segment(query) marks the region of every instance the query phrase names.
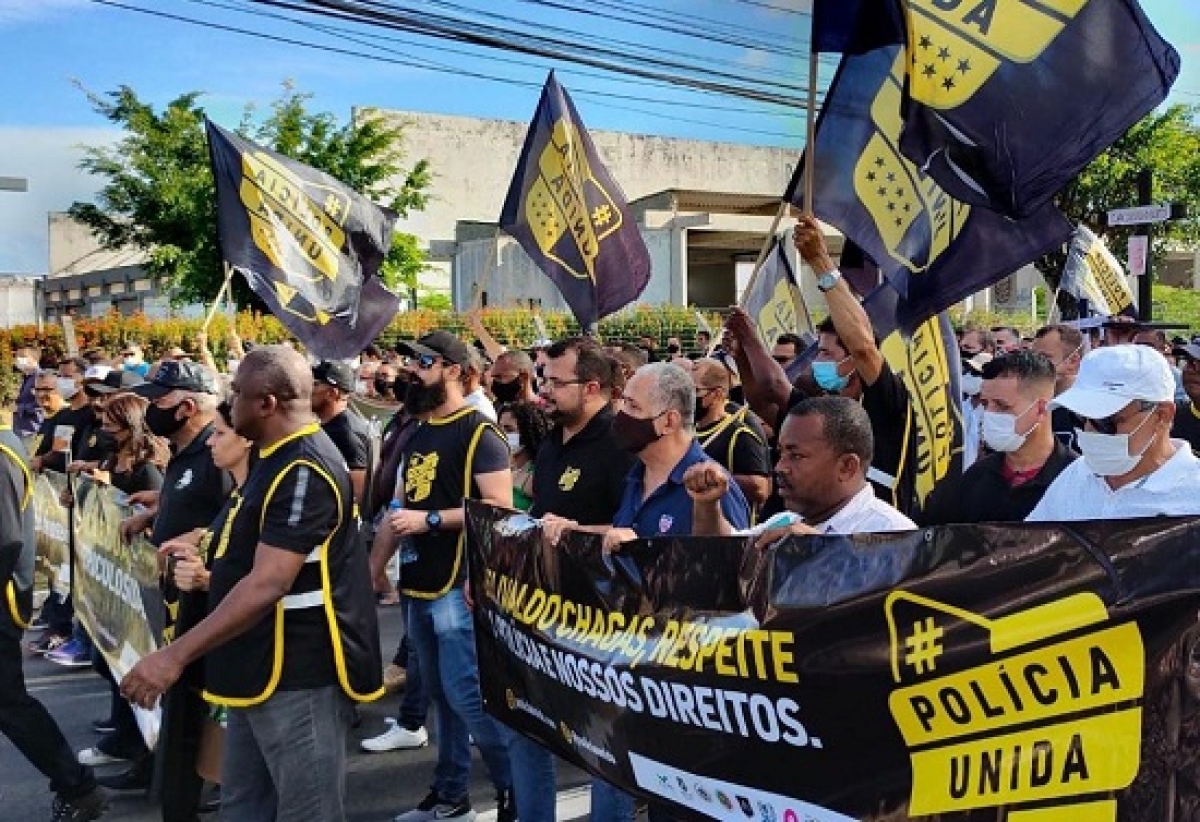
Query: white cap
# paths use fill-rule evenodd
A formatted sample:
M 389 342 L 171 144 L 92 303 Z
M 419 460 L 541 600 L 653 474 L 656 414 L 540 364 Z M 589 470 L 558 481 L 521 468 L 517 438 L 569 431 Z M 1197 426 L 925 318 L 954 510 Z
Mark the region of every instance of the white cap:
M 96 381 L 101 382 L 105 379 L 112 370 L 109 366 L 101 365 L 92 365 L 86 370 L 83 378 L 84 382 Z
M 1085 418 L 1102 419 L 1116 413 L 1133 401 L 1168 402 L 1174 399 L 1175 381 L 1166 358 L 1159 352 L 1147 346 L 1132 344 L 1125 344 L 1095 349 L 1083 357 L 1075 384 L 1052 401 L 1051 406 L 1062 406 Z
M 993 360 L 993 355 L 988 352 L 978 352 L 973 356 L 962 361 L 962 364 L 970 369 L 972 373 L 980 374 L 984 366 Z

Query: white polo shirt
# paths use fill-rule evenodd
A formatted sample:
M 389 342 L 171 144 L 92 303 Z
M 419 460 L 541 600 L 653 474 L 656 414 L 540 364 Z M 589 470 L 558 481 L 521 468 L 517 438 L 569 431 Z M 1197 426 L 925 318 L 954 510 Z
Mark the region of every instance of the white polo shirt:
M 840 510 L 826 521 L 812 526 L 821 534 L 839 534 L 872 533 L 913 530 L 918 527 L 914 522 L 890 505 L 876 497 L 872 486 L 868 483 Z
M 1061 472 L 1045 492 L 1040 502 L 1026 518 L 1026 522 L 1101 520 L 1164 516 L 1179 516 L 1200 514 L 1200 463 L 1186 440 L 1172 438 L 1171 443 L 1176 449 L 1175 455 L 1154 472 L 1114 491 L 1103 478 L 1090 471 L 1084 459 L 1078 459 Z

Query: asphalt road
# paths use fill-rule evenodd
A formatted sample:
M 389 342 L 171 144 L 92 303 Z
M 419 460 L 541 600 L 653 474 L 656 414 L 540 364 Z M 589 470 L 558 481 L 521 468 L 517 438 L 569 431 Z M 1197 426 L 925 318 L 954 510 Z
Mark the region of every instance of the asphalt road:
M 394 715 L 400 697 L 390 696 L 360 708 L 363 724 L 352 732 L 353 740 L 348 765 L 348 819 L 354 822 L 386 822 L 400 812 L 410 809 L 425 796 L 431 780 L 437 751 L 433 744 L 423 749 L 375 754 L 362 753 L 357 740 L 383 732 L 385 716 Z M 37 658 L 25 658 L 26 682 L 31 693 L 49 708 L 75 751 L 91 746 L 96 740 L 89 723 L 107 715 L 109 695 L 107 684 L 89 669 L 67 669 Z M 47 780 L 28 763 L 5 737 L 0 736 L 0 822 L 38 822 L 50 819 L 51 796 Z M 559 773 L 559 820 L 586 819 L 588 774 L 560 762 Z M 158 822 L 161 818 L 156 803 L 144 792 L 113 793 L 112 807 L 104 819 L 134 822 Z M 481 822 L 487 822 L 494 807 L 493 791 L 477 752 L 473 772 L 472 800 Z M 385 659 L 389 659 L 398 642 L 401 626 L 397 607 L 379 609 Z M 116 764 L 100 770 L 120 771 Z

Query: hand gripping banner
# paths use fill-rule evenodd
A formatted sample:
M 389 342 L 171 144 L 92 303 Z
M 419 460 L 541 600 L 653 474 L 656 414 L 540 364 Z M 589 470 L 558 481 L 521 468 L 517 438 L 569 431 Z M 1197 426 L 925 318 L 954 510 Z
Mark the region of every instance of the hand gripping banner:
M 1187 819 L 1200 804 L 1200 564 L 1197 560 L 1198 523 L 1190 518 L 1058 524 L 952 526 L 898 534 L 790 538 L 761 553 L 737 538 L 687 538 L 632 542 L 611 558 L 602 557 L 598 536 L 574 534 L 555 547 L 545 546 L 535 519 L 468 501 L 468 532 L 481 679 L 487 710 L 555 753 L 683 818 L 770 822 L 860 820 L 1131 820 Z

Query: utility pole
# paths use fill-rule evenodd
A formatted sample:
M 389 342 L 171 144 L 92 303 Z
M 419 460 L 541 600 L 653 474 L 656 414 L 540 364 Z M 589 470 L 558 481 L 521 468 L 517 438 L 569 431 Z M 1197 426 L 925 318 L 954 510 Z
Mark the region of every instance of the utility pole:
M 1153 279 L 1152 268 L 1151 237 L 1152 223 L 1147 222 L 1138 226 L 1134 233 L 1145 237 L 1146 255 L 1146 265 L 1144 274 L 1138 278 L 1138 301 L 1140 320 L 1149 322 L 1153 320 L 1152 284 Z M 1144 206 L 1152 205 L 1153 173 L 1151 169 L 1147 168 L 1140 170 L 1137 178 L 1138 196 L 1138 204 Z

